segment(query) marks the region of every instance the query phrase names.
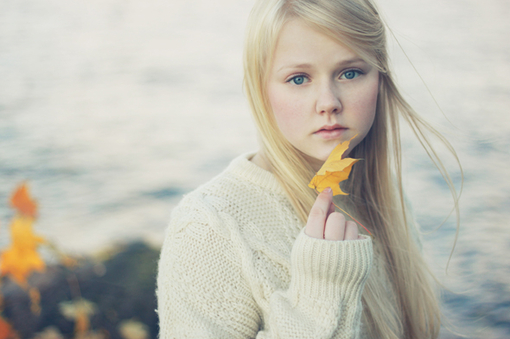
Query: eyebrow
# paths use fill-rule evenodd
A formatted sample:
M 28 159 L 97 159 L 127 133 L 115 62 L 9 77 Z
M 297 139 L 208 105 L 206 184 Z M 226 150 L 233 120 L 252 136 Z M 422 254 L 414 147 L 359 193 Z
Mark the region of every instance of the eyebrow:
M 285 65 L 283 66 L 276 71 L 279 72 L 284 69 L 289 68 L 313 68 L 312 64 L 306 63 L 299 63 L 301 64 Z M 336 64 L 338 66 L 347 66 L 358 62 L 362 62 L 366 63 L 363 59 L 359 58 L 355 58 L 353 59 L 349 59 L 341 61 Z

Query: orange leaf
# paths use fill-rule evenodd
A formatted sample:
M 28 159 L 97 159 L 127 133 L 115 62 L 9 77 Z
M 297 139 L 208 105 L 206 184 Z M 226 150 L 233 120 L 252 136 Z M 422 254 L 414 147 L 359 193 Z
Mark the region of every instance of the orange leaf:
M 76 315 L 75 321 L 75 333 L 78 335 L 83 335 L 87 333 L 89 329 L 90 325 L 89 315 L 84 312 L 81 312 Z
M 78 265 L 78 261 L 75 259 L 69 256 L 65 255 L 63 255 L 61 261 L 62 264 L 68 268 L 72 269 L 73 268 L 74 268 Z
M 41 298 L 39 290 L 36 288 L 30 288 L 29 293 L 29 294 L 31 301 L 31 309 L 32 313 L 37 314 L 35 315 L 40 315 L 41 311 L 40 300 Z
M 322 192 L 325 188 L 329 187 L 333 190 L 333 195 L 348 195 L 340 189 L 339 183 L 347 179 L 351 171 L 352 167 L 359 159 L 346 158 L 342 160 L 342 156 L 348 148 L 350 143 L 357 135 L 356 134 L 353 138 L 340 144 L 335 147 L 324 164 L 323 165 L 312 179 L 308 186 L 313 189 Z
M 19 337 L 17 333 L 13 330 L 11 326 L 5 319 L 0 316 L 0 339 L 18 339 Z
M 34 234 L 32 228 L 33 218 L 20 215 L 16 215 L 13 219 L 11 226 L 11 231 L 12 243 L 10 247 L 1 253 L 0 274 L 1 276 L 9 274 L 12 278 L 22 286 L 26 288 L 28 276 L 34 271 L 44 271 L 46 265 L 37 252 L 37 247 L 46 240 L 43 238 Z
M 20 214 L 33 217 L 35 218 L 37 214 L 37 205 L 36 201 L 31 198 L 28 189 L 27 185 L 24 183 L 19 186 L 11 197 L 11 204 Z
M 85 299 L 81 298 L 71 301 L 66 301 L 59 304 L 61 313 L 68 319 L 75 321 L 75 330 L 76 338 L 85 338 L 90 333 L 89 329 L 90 325 L 90 316 L 96 312 L 96 308 L 95 304 Z

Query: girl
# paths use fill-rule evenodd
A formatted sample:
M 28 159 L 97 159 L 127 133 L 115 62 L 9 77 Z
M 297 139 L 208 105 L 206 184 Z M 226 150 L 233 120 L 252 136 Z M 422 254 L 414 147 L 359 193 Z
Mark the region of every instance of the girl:
M 244 55 L 245 88 L 260 135 L 260 150 L 255 154 L 246 154 L 235 159 L 223 173 L 185 197 L 173 212 L 162 250 L 159 266 L 158 297 L 161 338 L 437 338 L 440 325 L 440 312 L 430 273 L 422 257 L 419 237 L 403 199 L 400 161 L 399 114 L 409 123 L 430 154 L 435 155 L 423 133 L 425 129 L 437 134 L 416 115 L 398 92 L 389 69 L 383 23 L 372 0 L 258 0 L 250 15 Z M 363 160 L 354 165 L 351 177 L 343 189 L 350 194 L 334 201 L 372 231 L 375 239 L 358 233 L 357 225 L 335 210 L 331 190 L 327 189 L 318 195 L 307 185 L 337 144 L 352 139 L 345 155 Z

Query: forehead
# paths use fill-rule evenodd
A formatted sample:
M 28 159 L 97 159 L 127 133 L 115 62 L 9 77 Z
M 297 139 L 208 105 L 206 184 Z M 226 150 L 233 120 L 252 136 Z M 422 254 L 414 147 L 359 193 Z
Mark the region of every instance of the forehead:
M 354 52 L 338 41 L 316 29 L 302 19 L 295 18 L 286 22 L 283 26 L 278 37 L 273 56 L 273 65 L 285 63 L 307 62 L 307 60 L 333 59 L 340 61 L 359 58 Z

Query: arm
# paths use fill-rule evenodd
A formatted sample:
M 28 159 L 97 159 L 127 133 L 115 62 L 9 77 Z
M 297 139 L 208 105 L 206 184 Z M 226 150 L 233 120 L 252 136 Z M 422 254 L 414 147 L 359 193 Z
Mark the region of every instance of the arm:
M 359 338 L 361 331 L 361 314 L 362 310 L 361 297 L 365 282 L 372 264 L 372 246 L 371 239 L 367 237 L 358 237 L 357 227 L 353 221 L 346 222 L 343 214 L 335 212 L 331 189 L 325 189 L 317 198 L 312 208 L 306 225 L 297 238 L 291 253 L 291 282 L 288 290 L 277 292 L 272 300 L 271 318 L 273 324 L 271 337 L 286 338 Z
M 241 260 L 253 260 L 249 257 L 240 258 L 239 249 L 235 247 L 229 236 L 211 224 L 217 222 L 216 218 L 206 216 L 192 222 L 181 217 L 173 218 L 163 248 L 159 265 L 158 286 L 158 304 L 161 330 L 160 338 L 271 338 L 357 338 L 360 328 L 361 308 L 361 293 L 372 262 L 372 244 L 370 238 L 347 241 L 331 241 L 312 238 L 302 231 L 295 241 L 291 255 L 291 278 L 289 288 L 285 290 L 277 290 L 267 299 L 268 305 L 263 310 L 253 299 L 249 283 L 243 277 Z M 269 283 L 262 278 L 255 283 Z M 265 328 L 259 333 L 259 327 Z
M 261 334 L 260 338 L 359 338 L 361 323 L 361 294 L 372 263 L 372 244 L 370 238 L 364 236 L 361 240 L 337 241 L 331 241 L 313 238 L 308 236 L 302 231 L 297 238 L 292 251 L 291 260 L 291 282 L 288 290 L 275 292 L 271 300 L 271 309 L 268 335 Z
M 210 225 L 198 223 L 190 223 L 182 225 L 172 221 L 164 242 L 160 259 L 157 285 L 158 311 L 160 322 L 160 339 L 181 338 L 254 338 L 259 327 L 260 318 L 255 304 L 248 287 L 241 274 L 241 263 L 231 242 L 216 232 Z

